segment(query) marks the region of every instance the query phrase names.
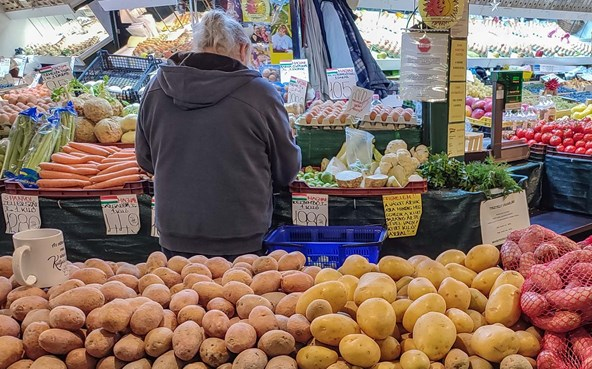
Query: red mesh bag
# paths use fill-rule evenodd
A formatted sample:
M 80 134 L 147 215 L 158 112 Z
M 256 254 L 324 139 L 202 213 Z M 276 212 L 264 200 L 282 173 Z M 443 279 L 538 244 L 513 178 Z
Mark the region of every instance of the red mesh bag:
M 501 247 L 500 253 L 503 266 L 507 270 L 515 270 L 520 272 L 523 276 L 528 277 L 531 268 L 535 265 L 548 263 L 572 251 L 580 250 L 581 246 L 568 238 L 560 235 L 539 225 L 532 225 L 529 228 L 512 232 L 508 237 L 506 241 Z
M 566 254 L 546 264 L 536 264 L 531 267 L 523 285 L 520 304 L 523 311 L 530 319 L 535 326 L 548 331 L 559 333 L 565 333 L 576 329 L 586 324 L 592 323 L 592 250 L 578 250 Z
M 542 348 L 537 359 L 537 369 L 592 369 L 592 326 L 579 328 L 566 334 L 559 334 L 550 332 L 546 332 L 543 339 Z

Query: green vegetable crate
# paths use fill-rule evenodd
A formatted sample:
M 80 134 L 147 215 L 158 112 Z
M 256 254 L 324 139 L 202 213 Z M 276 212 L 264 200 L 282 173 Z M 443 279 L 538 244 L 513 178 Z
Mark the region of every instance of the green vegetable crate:
M 297 133 L 296 142 L 300 146 L 302 153 L 302 166 L 318 166 L 324 158 L 330 159 L 337 155 L 342 146 L 345 141 L 345 130 L 340 128 L 328 129 L 324 129 L 316 127 L 306 127 L 296 126 Z M 383 154 L 389 142 L 396 139 L 402 139 L 411 147 L 421 144 L 422 130 L 419 128 L 405 128 L 397 130 L 364 130 L 374 135 L 376 149 Z

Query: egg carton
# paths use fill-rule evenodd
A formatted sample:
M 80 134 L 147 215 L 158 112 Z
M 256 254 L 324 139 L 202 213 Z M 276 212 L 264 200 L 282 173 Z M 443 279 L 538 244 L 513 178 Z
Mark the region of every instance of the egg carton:
M 25 8 L 16 0 L 0 0 L 0 5 L 4 10 L 5 11 L 12 11 L 21 9 Z
M 363 121 L 365 123 L 379 124 L 392 125 L 398 125 L 402 124 L 409 125 L 418 125 L 418 123 L 415 115 L 412 115 L 411 119 L 408 121 L 405 120 L 402 115 L 401 115 L 397 121 L 394 121 L 391 115 L 389 113 L 386 120 L 382 120 L 380 116 L 378 114 L 375 119 L 371 119 L 369 115 L 364 116 Z
M 317 118 L 312 118 L 312 122 L 308 123 L 306 118 L 306 114 L 299 116 L 299 118 L 295 121 L 295 125 L 302 127 L 312 127 L 327 128 L 331 129 L 332 128 L 341 128 L 349 126 L 355 125 L 359 122 L 352 116 L 348 116 L 345 123 L 341 122 L 337 117 L 332 124 L 329 119 L 325 118 L 324 120 L 319 122 Z

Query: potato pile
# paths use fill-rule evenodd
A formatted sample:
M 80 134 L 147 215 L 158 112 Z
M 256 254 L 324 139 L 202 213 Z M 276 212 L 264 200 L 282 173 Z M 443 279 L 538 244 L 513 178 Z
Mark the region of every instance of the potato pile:
M 466 254 L 458 250 L 445 251 L 435 260 L 419 255 L 407 260 L 388 255 L 375 264 L 358 255 L 350 256 L 339 270 L 305 266 L 306 257 L 298 252 L 275 251 L 267 256 L 243 255 L 231 263 L 224 259 L 195 256 L 191 258 L 174 257 L 168 260 L 161 252 L 152 253 L 146 262 L 136 265 L 91 259 L 83 263 L 69 264 L 70 280 L 47 290 L 18 286 L 13 283 L 10 257 L 0 257 L 0 308 L 0 365 L 0 369 L 209 369 L 353 369 L 357 368 L 390 369 L 532 369 L 541 346 L 541 333 L 521 320 L 520 291 L 524 278 L 516 271 L 504 271 L 498 267 L 500 251 L 492 245 L 478 245 Z
M 44 291 L 35 287 L 17 286 L 12 277 L 11 256 L 0 257 L 0 306 L 5 309 L 0 311 L 0 369 L 123 369 L 205 369 L 212 368 L 231 369 L 297 369 L 293 353 L 310 340 L 309 322 L 304 316 L 293 313 L 300 294 L 313 286 L 318 267 L 306 267 L 304 254 L 279 251 L 263 257 L 252 255 L 239 256 L 233 264 L 222 258 L 197 256 L 190 258 L 174 257 L 168 260 L 161 252 L 152 253 L 146 262 L 136 265 L 91 259 L 83 263 L 69 264 L 70 280 Z

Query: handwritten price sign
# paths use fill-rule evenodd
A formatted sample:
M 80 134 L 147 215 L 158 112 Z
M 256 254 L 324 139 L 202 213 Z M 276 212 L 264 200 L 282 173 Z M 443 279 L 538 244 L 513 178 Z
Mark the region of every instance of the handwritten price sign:
M 152 197 L 151 204 L 151 236 L 154 237 L 159 237 L 159 232 L 156 226 L 155 219 L 155 201 L 154 197 Z
M 116 196 L 101 196 L 101 202 L 107 235 L 120 235 L 137 234 L 140 229 L 140 218 L 138 201 L 136 195 L 120 195 Z
M 307 226 L 328 226 L 328 195 L 316 194 L 298 194 L 296 193 L 292 195 L 292 217 L 294 225 Z
M 326 74 L 329 87 L 329 92 L 330 98 L 336 100 L 340 100 L 349 99 L 352 92 L 353 87 L 355 87 L 357 83 L 357 77 L 354 68 L 340 68 L 338 69 L 327 69 Z
M 370 112 L 370 106 L 372 101 L 373 91 L 358 87 L 354 86 L 351 93 L 350 98 L 346 106 L 345 113 L 359 118 L 362 118 Z
M 288 103 L 295 103 L 299 105 L 304 106 L 306 99 L 306 95 L 307 91 L 308 83 L 307 81 L 293 76 L 290 80 L 288 92 Z
M 69 63 L 60 63 L 41 69 L 40 73 L 43 79 L 44 84 L 52 91 L 56 89 L 67 85 L 74 77 Z
M 23 231 L 37 229 L 41 228 L 41 222 L 38 197 L 33 196 L 2 194 L 1 196 L 7 235 L 8 234 L 14 234 Z
M 416 235 L 421 218 L 422 212 L 422 202 L 420 194 L 402 194 L 400 195 L 387 195 L 383 196 L 383 203 L 389 238 L 411 237 Z

